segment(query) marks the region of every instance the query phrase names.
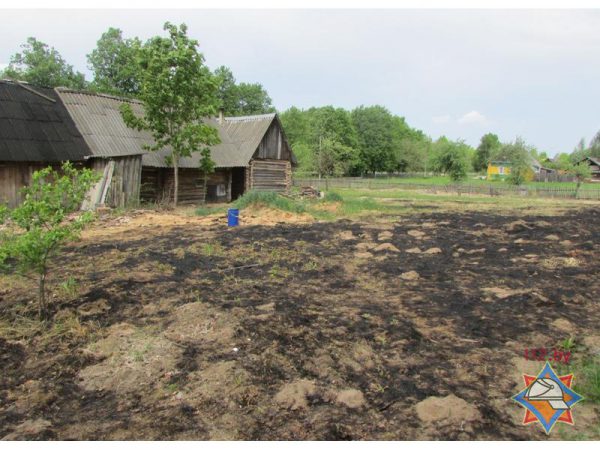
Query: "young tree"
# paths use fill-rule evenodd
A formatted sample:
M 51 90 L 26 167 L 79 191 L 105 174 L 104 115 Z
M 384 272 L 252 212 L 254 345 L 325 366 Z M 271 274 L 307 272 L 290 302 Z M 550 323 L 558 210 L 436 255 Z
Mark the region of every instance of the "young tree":
M 514 143 L 504 144 L 494 156 L 494 159 L 510 162 L 510 174 L 507 178 L 508 182 L 515 185 L 521 185 L 526 181 L 527 175 L 531 170 L 531 166 L 532 158 L 530 153 L 530 149 L 527 145 L 521 138 L 517 138 Z
M 61 171 L 56 171 L 49 167 L 33 173 L 31 186 L 23 189 L 25 199 L 21 205 L 11 211 L 4 209 L 0 212 L 0 224 L 9 219 L 19 231 L 7 232 L 0 236 L 0 267 L 13 267 L 19 273 L 26 276 L 31 273 L 37 275 L 38 289 L 38 312 L 41 320 L 47 318 L 46 283 L 49 261 L 66 242 L 76 239 L 85 225 L 92 220 L 93 216 L 90 212 L 83 213 L 73 219 L 66 219 L 69 213 L 78 210 L 88 191 L 99 176 L 89 169 L 76 170 L 68 161 L 62 167 Z
M 174 194 L 173 205 L 177 206 L 179 186 L 179 162 L 182 157 L 189 157 L 192 153 L 219 142 L 218 131 L 204 122 L 205 118 L 215 114 L 218 105 L 217 92 L 217 82 L 205 64 L 203 55 L 198 51 L 198 42 L 187 37 L 187 28 L 184 23 L 178 27 L 167 22 L 163 28 L 169 33 L 169 37 L 153 37 L 140 48 L 139 56 L 140 66 L 140 92 L 138 97 L 144 104 L 145 117 L 136 116 L 128 103 L 122 105 L 121 110 L 125 123 L 132 128 L 150 130 L 156 144 L 145 148 L 154 151 L 166 148 L 170 149 L 169 159 L 174 171 Z
M 437 159 L 436 164 L 439 170 L 448 174 L 453 182 L 458 182 L 463 180 L 466 178 L 469 165 L 468 158 L 464 147 L 461 142 L 452 142 L 448 141 L 447 145 L 437 154 L 436 159 Z
M 82 73 L 74 71 L 73 66 L 69 65 L 61 56 L 58 51 L 33 37 L 29 37 L 26 43 L 21 46 L 22 52 L 16 54 L 11 57 L 9 65 L 0 76 L 4 78 L 26 81 L 33 84 L 46 87 L 54 87 L 61 86 L 76 89 L 83 89 L 86 85 L 85 77 Z
M 206 196 L 207 188 L 208 176 L 215 171 L 216 164 L 211 158 L 210 148 L 206 145 L 201 151 L 199 166 L 200 170 L 203 175 L 203 191 Z M 204 202 L 206 202 L 206 198 L 205 196 Z
M 486 133 L 481 139 L 479 146 L 477 147 L 473 163 L 474 170 L 477 172 L 483 171 L 487 168 L 493 154 L 497 152 L 502 146 L 497 135 L 490 133 Z
M 134 96 L 138 94 L 140 89 L 140 81 L 138 75 L 139 66 L 136 60 L 141 43 L 138 38 L 124 39 L 120 29 L 111 27 L 98 39 L 96 48 L 87 56 L 89 67 L 94 73 L 94 79 L 91 88 L 105 93 L 128 96 Z
M 580 162 L 575 164 L 571 164 L 567 169 L 567 173 L 572 174 L 575 178 L 576 182 L 576 186 L 575 197 L 578 198 L 580 188 L 582 183 L 587 179 L 589 179 L 592 175 L 590 167 L 584 160 Z

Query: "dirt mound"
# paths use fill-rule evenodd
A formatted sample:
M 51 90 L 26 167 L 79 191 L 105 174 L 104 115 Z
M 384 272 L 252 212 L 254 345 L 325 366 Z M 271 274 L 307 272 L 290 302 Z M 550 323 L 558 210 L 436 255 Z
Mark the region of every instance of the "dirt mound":
M 388 251 L 391 252 L 399 252 L 398 248 L 393 245 L 394 244 L 388 243 L 383 243 L 373 248 L 373 251 L 378 252 Z
M 1 440 L 3 441 L 26 440 L 48 440 L 53 434 L 50 430 L 52 425 L 50 421 L 43 419 L 35 419 L 33 420 L 28 420 L 15 427 L 12 432 L 4 436 Z
M 365 399 L 363 394 L 361 391 L 354 389 L 344 389 L 346 390 L 339 391 L 336 395 L 336 403 L 346 406 L 353 409 L 359 408 L 365 404 Z
M 107 331 L 107 337 L 89 346 L 87 350 L 104 360 L 98 364 L 88 366 L 79 372 L 79 385 L 85 389 L 92 390 L 113 390 L 119 393 L 124 393 L 140 391 L 146 386 L 156 384 L 163 374 L 174 368 L 177 356 L 181 350 L 161 335 L 155 335 L 127 323 L 123 323 L 110 327 Z
M 400 278 L 406 281 L 415 281 L 419 279 L 420 278 L 419 274 L 415 271 L 407 271 L 409 272 L 405 272 L 400 275 Z
M 285 408 L 293 410 L 308 408 L 308 402 L 307 397 L 315 394 L 316 388 L 315 381 L 303 379 L 284 385 L 275 396 L 274 399 L 276 403 Z
M 310 215 L 305 213 L 295 213 L 259 206 L 251 206 L 240 211 L 239 217 L 240 225 L 275 225 L 283 223 L 310 223 L 314 222 L 314 218 Z
M 234 344 L 233 339 L 235 334 L 236 320 L 229 314 L 216 310 L 203 302 L 193 302 L 195 303 L 186 304 L 178 308 L 174 312 L 174 319 L 170 326 L 164 331 L 164 336 L 168 339 L 178 343 L 214 343 L 230 346 Z
M 415 407 L 416 413 L 420 420 L 427 423 L 436 423 L 443 421 L 453 423 L 460 423 L 466 421 L 474 421 L 478 416 L 478 412 L 477 408 L 471 405 L 464 400 L 452 394 L 444 397 L 431 396 L 420 402 Z

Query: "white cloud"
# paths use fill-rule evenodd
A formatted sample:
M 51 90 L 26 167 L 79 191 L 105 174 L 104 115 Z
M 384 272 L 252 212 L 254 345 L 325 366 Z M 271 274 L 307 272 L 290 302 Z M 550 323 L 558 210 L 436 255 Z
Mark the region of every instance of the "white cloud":
M 432 122 L 436 124 L 439 124 L 448 123 L 451 119 L 450 115 L 439 115 L 441 116 L 436 116 L 432 117 Z
M 473 124 L 478 125 L 484 125 L 488 123 L 488 119 L 484 115 L 477 111 L 473 110 L 465 114 L 456 121 L 462 125 L 469 125 Z

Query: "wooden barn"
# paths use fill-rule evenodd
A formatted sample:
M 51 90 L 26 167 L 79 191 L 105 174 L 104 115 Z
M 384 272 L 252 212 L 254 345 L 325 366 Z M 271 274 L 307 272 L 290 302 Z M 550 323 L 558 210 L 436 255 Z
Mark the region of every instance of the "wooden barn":
M 20 190 L 31 182 L 33 172 L 49 166 L 59 167 L 63 161 L 69 160 L 78 165 L 84 165 L 91 156 L 91 151 L 54 90 L 32 86 L 25 83 L 6 80 L 0 80 L 0 204 L 7 204 L 12 208 L 22 201 Z
M 118 108 L 124 100 L 107 95 L 82 92 L 58 87 L 56 91 L 78 130 L 91 151 L 88 166 L 95 169 L 104 174 L 105 191 L 106 197 L 101 203 L 114 207 L 122 207 L 136 205 L 140 200 L 140 188 L 142 169 L 142 145 L 148 141 L 138 133 L 131 133 L 123 121 Z
M 223 117 L 207 119 L 206 122 L 218 130 L 221 143 L 211 147 L 211 157 L 216 166 L 216 171 L 208 176 L 206 193 L 203 190 L 204 182 L 202 174 L 199 170 L 199 153 L 180 161 L 179 203 L 226 202 L 234 200 L 250 189 L 286 192 L 291 186 L 291 170 L 296 161 L 285 136 L 277 114 L 236 117 Z M 142 187 L 142 198 L 148 201 L 172 198 L 173 171 L 164 158 L 170 153 L 166 150 L 153 153 L 148 153 L 143 156 Z
M 216 171 L 208 176 L 206 193 L 204 190 L 204 179 L 199 167 L 199 152 L 180 160 L 178 204 L 197 204 L 205 202 L 224 202 L 234 200 L 249 189 L 280 191 L 287 191 L 291 185 L 291 168 L 296 162 L 276 113 L 262 115 L 239 117 L 220 117 L 205 119 L 206 123 L 217 129 L 221 143 L 211 147 L 211 157 L 216 164 Z M 138 193 L 142 201 L 151 202 L 169 201 L 172 197 L 174 182 L 173 169 L 167 162 L 168 149 L 156 152 L 143 151 L 144 145 L 153 145 L 152 135 L 146 131 L 138 131 L 127 127 L 122 119 L 119 107 L 124 102 L 130 103 L 135 114 L 143 116 L 143 106 L 142 102 L 101 94 L 97 94 L 58 89 L 58 93 L 74 121 L 90 148 L 99 168 L 108 161 L 120 158 L 124 165 L 115 176 L 121 180 L 127 194 L 126 199 L 135 199 Z

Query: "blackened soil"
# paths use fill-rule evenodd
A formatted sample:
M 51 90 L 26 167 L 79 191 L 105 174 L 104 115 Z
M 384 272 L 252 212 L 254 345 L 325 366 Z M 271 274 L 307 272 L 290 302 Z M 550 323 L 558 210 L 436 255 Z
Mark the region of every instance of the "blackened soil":
M 385 226 L 347 221 L 268 227 L 252 226 L 229 230 L 179 226 L 154 236 L 77 244 L 57 259 L 53 275 L 59 280 L 74 276 L 83 281 L 80 294 L 67 301 L 57 295 L 51 305 L 56 319 L 65 309 L 74 312 L 82 326 L 97 330 L 84 337 L 77 335 L 50 343 L 40 334 L 20 341 L 0 339 L 0 438 L 28 419 L 47 419 L 52 425 L 43 435 L 58 439 L 380 439 L 546 439 L 537 428 L 520 426 L 510 414 L 519 408 L 508 400 L 518 390 L 513 362 L 526 346 L 552 346 L 566 337 L 597 333 L 600 260 L 600 211 L 592 209 L 557 217 L 507 217 L 487 213 L 427 214 L 408 218 L 390 218 Z M 136 391 L 120 394 L 111 390 L 85 390 L 80 383 L 80 371 L 104 359 L 87 350 L 92 342 L 105 336 L 111 326 L 126 323 L 162 336 L 163 331 L 178 324 L 174 310 L 198 300 L 222 317 L 231 317 L 235 331 L 231 343 L 192 340 L 176 344 L 179 351 L 167 384 L 150 380 Z M 479 418 L 468 424 L 445 421 L 431 424 L 418 419 L 414 405 L 430 396 L 443 397 L 453 393 L 477 409 Z M 231 361 L 246 377 L 222 381 L 229 387 L 219 400 L 204 392 L 198 401 L 190 384 L 204 369 Z M 301 379 L 314 381 L 318 389 L 307 397 L 307 407 L 289 408 L 273 400 L 282 387 Z M 0 314 L 12 321 L 16 305 L 32 298 L 32 290 L 15 288 L 4 296 Z M 365 404 L 354 408 L 335 402 L 336 391 L 355 388 L 364 394 Z M 358 258 L 360 243 L 371 247 L 387 241 L 399 251 L 367 249 L 371 257 Z M 33 382 L 52 395 L 32 399 L 26 388 Z M 103 301 L 109 306 L 94 314 L 81 314 L 82 308 Z M 441 253 L 406 253 L 415 246 L 423 251 L 437 247 Z M 558 319 L 573 325 L 573 331 L 553 326 Z M 417 271 L 418 280 L 405 280 L 402 274 Z M 389 230 L 391 238 L 379 242 L 378 233 Z M 408 234 L 411 229 L 425 233 L 420 239 Z

